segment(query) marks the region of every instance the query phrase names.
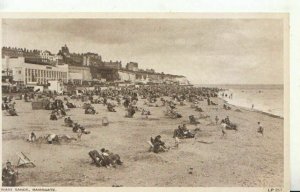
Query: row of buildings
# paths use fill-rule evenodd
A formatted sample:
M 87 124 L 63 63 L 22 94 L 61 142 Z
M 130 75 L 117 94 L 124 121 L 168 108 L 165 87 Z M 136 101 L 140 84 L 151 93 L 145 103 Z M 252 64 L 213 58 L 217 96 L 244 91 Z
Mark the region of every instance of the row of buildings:
M 2 48 L 2 84 L 19 85 L 29 86 L 34 85 L 47 86 L 51 80 L 56 80 L 66 84 L 72 84 L 81 85 L 87 82 L 98 82 L 137 83 L 145 84 L 150 83 L 175 83 L 185 85 L 189 84 L 188 80 L 183 76 L 160 73 L 156 73 L 153 69 L 139 69 L 137 62 L 128 62 L 125 67 L 122 67 L 121 61 L 103 61 L 101 56 L 99 54 L 90 52 L 81 54 L 75 53 L 70 53 L 69 49 L 66 45 L 61 48 L 57 54 L 53 54 L 49 51 L 31 50 L 17 48 L 5 47 Z

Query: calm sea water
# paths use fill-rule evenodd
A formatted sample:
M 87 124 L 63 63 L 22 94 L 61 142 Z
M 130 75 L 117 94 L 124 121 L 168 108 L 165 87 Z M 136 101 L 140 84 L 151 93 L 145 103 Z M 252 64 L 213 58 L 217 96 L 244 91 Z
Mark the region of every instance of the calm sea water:
M 210 85 L 209 87 L 216 87 L 225 89 L 224 93 L 228 95 L 223 97 L 228 103 L 239 106 L 248 108 L 252 108 L 252 105 L 254 105 L 254 109 L 268 113 L 283 117 L 284 115 L 284 89 L 283 85 L 213 85 L 215 86 Z M 223 98 L 220 93 L 219 97 Z M 232 98 L 228 97 L 232 94 Z

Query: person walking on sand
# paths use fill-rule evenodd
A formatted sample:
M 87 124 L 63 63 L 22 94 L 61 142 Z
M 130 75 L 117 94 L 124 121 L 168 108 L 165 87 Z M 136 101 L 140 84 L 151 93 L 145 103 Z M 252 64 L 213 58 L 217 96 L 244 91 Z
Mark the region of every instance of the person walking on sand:
M 217 125 L 219 120 L 218 116 L 215 117 L 216 125 Z
M 252 111 L 254 108 L 254 104 L 252 104 Z
M 226 135 L 226 130 L 225 132 L 227 125 L 223 119 L 221 122 L 222 138 L 223 137 Z
M 263 137 L 263 135 L 264 129 L 261 124 L 262 123 L 258 122 L 258 128 L 257 132 L 261 134 L 262 134 Z

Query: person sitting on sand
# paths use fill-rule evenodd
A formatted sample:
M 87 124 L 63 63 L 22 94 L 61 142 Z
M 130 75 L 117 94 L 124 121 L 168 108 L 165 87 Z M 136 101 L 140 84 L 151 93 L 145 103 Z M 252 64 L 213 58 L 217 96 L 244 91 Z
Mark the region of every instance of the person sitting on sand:
M 56 117 L 56 112 L 54 111 L 53 110 L 50 116 L 50 120 L 58 120 L 57 115 Z
M 188 138 L 194 138 L 195 134 L 191 133 L 190 130 L 187 129 L 185 124 L 184 123 L 181 127 L 180 124 L 177 129 L 174 130 L 173 138 L 174 138 L 178 137 L 179 139 Z
M 224 120 L 227 125 L 230 125 L 231 123 L 229 119 L 229 116 L 226 116 L 226 118 Z
M 131 105 L 129 105 L 127 111 L 127 113 L 125 117 L 132 118 L 136 111 L 135 110 L 133 106 Z
M 107 108 L 109 112 L 115 112 L 117 111 L 113 108 L 116 107 L 111 103 L 107 103 Z
M 72 103 L 71 103 L 68 101 L 67 100 L 66 106 L 69 108 L 76 108 L 76 106 Z
M 35 133 L 33 131 L 29 134 L 29 138 L 26 140 L 29 142 L 35 142 L 37 138 Z
M 89 134 L 90 132 L 91 131 L 87 131 L 84 127 L 77 123 L 73 124 L 73 130 L 72 128 L 73 132 L 77 133 L 81 133 L 80 132 L 85 134 Z
M 198 106 L 196 106 L 195 111 L 202 112 L 203 112 L 202 108 Z
M 101 152 L 105 160 L 107 158 L 108 163 L 107 164 L 112 166 L 115 167 L 115 165 L 121 165 L 124 163 L 121 160 L 119 155 L 117 154 L 115 154 L 104 148 L 103 149 L 102 147 Z
M 225 104 L 224 103 L 223 108 L 226 110 L 231 110 L 231 107 L 230 107 Z
M 257 132 L 263 135 L 264 129 L 260 122 L 258 122 L 258 128 Z
M 85 110 L 85 114 L 96 114 L 96 112 L 94 108 L 90 105 L 91 106 L 88 106 Z
M 58 135 L 54 134 L 50 134 L 46 137 L 48 144 L 60 143 L 59 142 L 59 140 Z
M 68 117 L 64 119 L 65 125 L 68 127 L 72 127 L 74 122 L 73 123 L 73 119 L 72 121 L 70 117 Z
M 15 109 L 14 108 L 10 108 L 6 111 L 8 112 L 10 116 L 18 116 L 18 115 Z
M 153 152 L 156 153 L 163 152 L 167 150 L 167 149 L 164 142 L 162 140 L 161 142 L 161 137 L 159 134 L 158 137 L 157 135 L 153 141 Z

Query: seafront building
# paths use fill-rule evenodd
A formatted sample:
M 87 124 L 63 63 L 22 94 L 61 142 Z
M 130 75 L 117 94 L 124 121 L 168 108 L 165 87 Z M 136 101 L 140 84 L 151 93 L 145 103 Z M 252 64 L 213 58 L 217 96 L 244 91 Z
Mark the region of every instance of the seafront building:
M 6 57 L 2 59 L 2 75 L 5 76 L 12 76 L 11 80 L 15 82 L 16 84 L 25 85 L 29 85 L 33 84 L 40 85 L 47 85 L 48 81 L 51 80 L 57 80 L 66 83 L 68 82 L 68 65 L 63 64 L 57 65 L 37 64 L 26 61 L 24 57 L 11 58 L 7 56 L 4 56 Z
M 124 68 L 121 61 L 103 61 L 101 55 L 92 52 L 84 53 L 70 53 L 69 49 L 66 45 L 61 47 L 58 53 L 54 54 L 47 50 L 43 51 L 39 50 L 31 50 L 18 48 L 2 47 L 2 86 L 23 86 L 27 87 L 36 85 L 39 86 L 50 87 L 49 82 L 57 81 L 63 84 L 70 84 L 80 86 L 84 84 L 87 85 L 92 85 L 89 83 L 102 82 L 108 82 L 136 84 L 170 84 L 189 85 L 189 82 L 185 76 L 175 75 L 170 74 L 158 73 L 153 69 L 140 70 L 137 62 L 128 62 Z

